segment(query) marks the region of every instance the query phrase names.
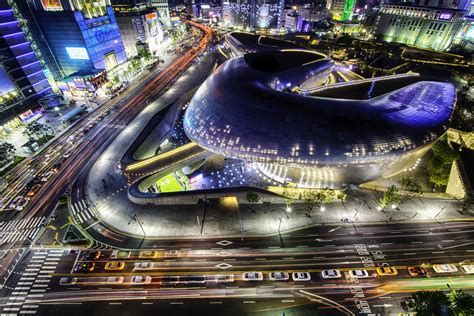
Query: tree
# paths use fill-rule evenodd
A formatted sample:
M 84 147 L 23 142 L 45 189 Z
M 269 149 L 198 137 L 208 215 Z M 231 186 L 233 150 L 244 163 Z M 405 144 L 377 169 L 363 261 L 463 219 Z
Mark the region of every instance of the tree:
M 286 209 L 290 209 L 289 208 L 296 203 L 296 193 L 291 191 L 286 188 L 285 188 L 283 192 L 284 202 L 286 206 Z
M 402 195 L 399 193 L 399 189 L 395 185 L 391 185 L 383 194 L 383 196 L 380 200 L 380 202 L 379 206 L 383 209 L 389 206 L 395 205 L 399 205 L 402 199 Z
M 246 195 L 246 197 L 247 201 L 251 203 L 255 203 L 259 202 L 260 198 L 260 197 L 257 193 L 253 192 L 248 192 Z
M 412 312 L 416 312 L 416 316 L 429 316 L 440 315 L 445 310 L 446 310 L 449 303 L 448 297 L 444 293 L 440 291 L 420 291 L 412 294 L 411 298 L 406 302 L 407 306 Z
M 322 205 L 327 204 L 333 201 L 336 195 L 334 190 L 332 190 L 328 188 L 323 188 L 325 189 L 313 190 L 306 190 L 303 195 L 303 197 L 308 207 L 309 212 L 310 211 L 316 206 L 317 206 L 321 207 Z
M 399 178 L 398 183 L 401 185 L 402 189 L 403 190 L 421 194 L 422 192 L 422 188 L 420 184 L 415 180 L 407 177 L 404 177 L 400 179 Z
M 2 142 L 4 143 L 0 143 L 0 164 L 3 165 L 4 165 L 10 161 L 13 157 L 16 151 L 14 145 L 11 145 L 13 144 L 6 142 Z
M 36 121 L 34 121 L 26 126 L 25 130 L 23 131 L 23 135 L 24 135 L 30 138 L 34 138 L 32 137 L 35 136 L 39 139 L 42 135 L 44 138 L 45 134 L 45 133 L 48 129 L 46 126 Z
M 471 295 L 462 291 L 461 289 L 456 291 L 452 291 L 448 296 L 449 301 L 450 305 L 450 311 L 453 315 L 460 316 L 465 316 L 474 315 L 474 297 Z

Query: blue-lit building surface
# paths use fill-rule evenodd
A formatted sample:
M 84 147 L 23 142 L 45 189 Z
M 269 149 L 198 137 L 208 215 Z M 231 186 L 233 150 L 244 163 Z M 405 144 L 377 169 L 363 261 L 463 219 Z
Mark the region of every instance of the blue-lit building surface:
M 282 50 L 252 53 L 226 61 L 206 80 L 193 97 L 185 113 L 184 128 L 188 137 L 206 149 L 224 156 L 255 162 L 263 173 L 280 183 L 293 184 L 302 187 L 340 186 L 350 183 L 362 183 L 382 176 L 387 177 L 411 167 L 448 128 L 455 103 L 455 89 L 451 83 L 427 81 L 420 76 L 410 75 L 387 79 L 382 77 L 364 81 L 339 84 L 322 89 L 313 95 L 304 95 L 292 91 L 320 73 L 324 73 L 332 66 L 332 61 L 324 56 L 303 50 Z
M 28 23 L 36 40 L 37 37 L 40 48 L 55 79 L 58 80 L 80 71 L 99 69 L 111 70 L 126 60 L 126 54 L 114 13 L 110 5 L 104 5 L 104 1 L 58 1 L 56 6 L 45 6 L 42 1 L 28 0 L 18 6 L 29 18 Z
M 28 34 L 22 27 L 14 11 L 6 0 L 0 0 L 0 123 L 2 124 L 28 110 L 39 106 L 36 100 L 52 92 L 51 88 L 42 65 L 35 51 L 33 50 L 32 45 L 27 39 Z

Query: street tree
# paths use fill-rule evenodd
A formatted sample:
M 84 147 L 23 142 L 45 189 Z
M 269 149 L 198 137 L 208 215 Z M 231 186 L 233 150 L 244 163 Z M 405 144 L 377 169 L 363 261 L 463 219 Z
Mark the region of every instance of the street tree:
M 410 311 L 415 312 L 417 316 L 430 316 L 441 315 L 447 311 L 449 303 L 448 297 L 441 291 L 420 291 L 412 294 L 411 298 L 406 301 L 406 304 Z
M 450 166 L 459 156 L 459 152 L 453 149 L 449 143 L 448 139 L 445 135 L 437 141 L 431 150 L 431 157 L 428 163 L 429 181 L 436 186 L 446 186 L 448 182 L 449 178 Z
M 399 191 L 398 187 L 394 185 L 392 185 L 386 189 L 383 194 L 383 196 L 380 200 L 379 206 L 383 209 L 390 206 L 395 205 L 399 205 L 402 200 L 402 196 Z
M 257 193 L 253 192 L 249 192 L 246 194 L 246 198 L 248 202 L 253 203 L 258 203 L 260 199 L 260 197 Z
M 327 204 L 331 202 L 335 199 L 336 196 L 335 191 L 328 188 L 322 188 L 324 189 L 310 190 L 306 190 L 303 195 L 303 197 L 307 205 L 309 211 L 314 210 L 312 209 L 316 206 L 321 207 L 322 205 Z
M 2 166 L 6 164 L 12 160 L 16 151 L 14 145 L 11 145 L 13 144 L 6 142 L 2 142 L 4 143 L 0 143 L 0 165 L 2 165 Z
M 450 307 L 450 314 L 457 316 L 465 316 L 474 315 L 474 296 L 471 295 L 460 290 L 456 290 L 451 292 L 448 296 Z
M 282 194 L 284 198 L 284 202 L 287 210 L 288 209 L 290 208 L 296 203 L 297 197 L 295 192 L 290 190 L 287 188 L 285 188 Z

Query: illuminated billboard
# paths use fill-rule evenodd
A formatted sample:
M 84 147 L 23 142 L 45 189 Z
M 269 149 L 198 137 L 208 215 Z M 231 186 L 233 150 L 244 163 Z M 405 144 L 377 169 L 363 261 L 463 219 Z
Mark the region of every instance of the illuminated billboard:
M 452 16 L 452 13 L 446 12 L 442 12 L 444 13 L 440 13 L 439 18 L 441 20 L 451 20 Z
M 45 11 L 62 11 L 63 9 L 60 0 L 41 0 L 42 5 Z
M 89 57 L 86 48 L 82 47 L 66 47 L 66 50 L 70 58 L 70 59 L 89 60 Z

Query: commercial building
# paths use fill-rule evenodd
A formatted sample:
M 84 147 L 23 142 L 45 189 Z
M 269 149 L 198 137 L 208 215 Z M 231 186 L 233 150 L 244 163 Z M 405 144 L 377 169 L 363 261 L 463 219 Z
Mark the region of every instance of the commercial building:
M 136 44 L 143 45 L 153 54 L 158 53 L 161 49 L 163 41 L 163 25 L 160 20 L 158 12 L 148 4 L 148 0 L 114 0 L 112 3 L 118 25 L 127 56 L 136 56 L 139 52 Z
M 351 20 L 355 7 L 355 0 L 328 0 L 327 3 L 327 8 L 331 13 L 334 20 L 341 21 L 346 21 Z
M 36 45 L 31 42 L 31 37 L 29 31 L 24 24 L 20 14 L 15 6 L 11 6 L 6 0 L 0 0 L 0 124 L 6 128 L 11 124 L 15 125 L 20 120 L 28 119 L 29 115 L 25 114 L 21 116 L 25 112 L 34 114 L 29 110 L 39 107 L 37 100 L 42 97 L 52 92 L 52 90 L 46 75 L 48 71 L 43 68 L 44 64 L 41 60 L 42 57 L 40 52 L 34 49 Z
M 53 1 L 31 0 L 17 0 L 16 2 L 20 10 L 25 17 L 29 27 L 32 31 L 32 37 L 36 42 L 55 80 L 59 80 L 79 71 L 99 69 L 111 70 L 126 60 L 126 55 L 113 10 L 108 0 L 79 0 L 75 1 L 63 0 Z
M 457 9 L 448 9 L 436 7 L 430 7 L 407 5 L 382 5 L 380 13 L 377 17 L 374 26 L 373 33 L 375 37 L 384 41 L 393 42 L 414 46 L 421 48 L 436 50 L 447 50 L 451 45 L 455 37 L 460 31 L 463 26 L 466 11 Z
M 279 29 L 283 27 L 283 18 L 284 0 L 225 0 L 223 3 L 223 22 L 229 25 L 255 29 Z
M 200 87 L 191 100 L 184 117 L 184 129 L 188 137 L 209 151 L 231 158 L 244 160 L 253 163 L 268 177 L 282 184 L 301 187 L 339 187 L 349 183 L 357 184 L 380 177 L 388 177 L 413 166 L 446 131 L 450 123 L 456 95 L 454 86 L 450 83 L 429 81 L 417 75 L 376 78 L 327 86 L 309 96 L 299 93 L 306 86 L 315 86 L 325 81 L 334 64 L 326 56 L 309 51 L 293 49 L 283 49 L 275 51 L 261 51 L 230 59 L 219 67 Z
M 150 3 L 151 7 L 155 9 L 158 14 L 158 17 L 161 23 L 167 28 L 171 28 L 171 22 L 170 17 L 168 0 L 150 0 Z

